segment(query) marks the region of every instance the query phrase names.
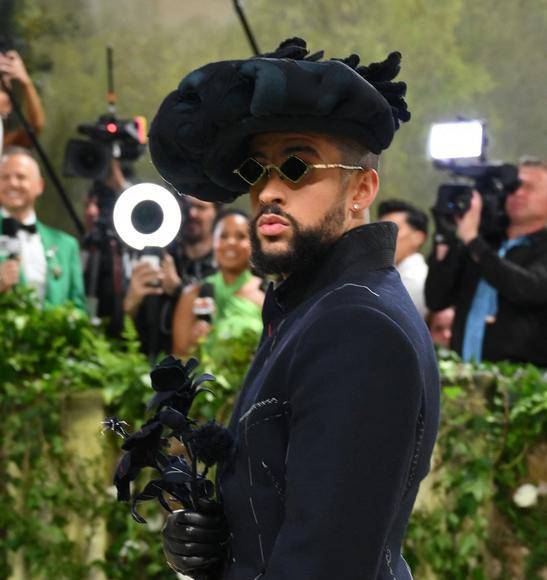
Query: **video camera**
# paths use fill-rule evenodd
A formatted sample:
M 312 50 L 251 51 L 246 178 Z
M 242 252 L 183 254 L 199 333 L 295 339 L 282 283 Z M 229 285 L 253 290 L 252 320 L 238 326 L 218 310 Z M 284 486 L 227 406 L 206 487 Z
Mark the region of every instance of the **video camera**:
M 482 198 L 483 206 L 479 231 L 484 238 L 496 243 L 501 239 L 508 224 L 508 220 L 505 210 L 505 201 L 508 195 L 515 191 L 520 185 L 517 166 L 500 162 L 486 162 L 486 149 L 487 141 L 485 125 L 482 121 L 471 121 L 461 120 L 456 122 L 433 124 L 429 137 L 429 154 L 436 168 L 449 171 L 461 180 L 443 184 L 439 187 L 436 201 L 432 209 L 437 229 L 436 234 L 437 241 L 445 241 L 454 237 L 456 229 L 455 217 L 464 215 L 470 208 L 473 190 L 477 190 Z
M 93 124 L 81 124 L 77 127 L 79 132 L 89 137 L 89 140 L 77 139 L 69 139 L 65 152 L 63 171 L 65 176 L 72 177 L 81 177 L 96 180 L 105 180 L 108 174 L 112 157 L 125 161 L 135 161 L 142 155 L 146 148 L 146 121 L 145 117 L 140 116 L 127 120 L 118 119 L 114 114 L 106 114 L 99 117 L 97 122 Z

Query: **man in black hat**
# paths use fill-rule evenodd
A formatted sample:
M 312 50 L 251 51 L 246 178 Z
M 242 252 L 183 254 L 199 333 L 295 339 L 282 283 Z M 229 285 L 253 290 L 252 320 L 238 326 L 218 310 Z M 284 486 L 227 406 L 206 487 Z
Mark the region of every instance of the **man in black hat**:
M 254 218 L 251 227 L 254 267 L 280 278 L 269 288 L 264 307 L 264 336 L 233 413 L 230 427 L 235 441 L 233 455 L 219 469 L 218 482 L 223 516 L 205 502 L 200 513 L 186 510 L 170 515 L 162 534 L 168 564 L 179 572 L 199 578 L 230 580 L 339 580 L 411 578 L 401 552 L 402 539 L 420 482 L 427 474 L 438 423 L 438 375 L 430 336 L 393 267 L 397 227 L 391 222 L 367 224 L 367 213 L 378 191 L 377 155 L 389 145 L 399 122 L 408 120 L 403 83 L 391 82 L 399 70 L 400 54 L 392 53 L 385 62 L 362 67 L 356 54 L 344 60 L 321 61 L 322 53 L 309 56 L 304 40 L 292 39 L 284 42 L 275 53 L 247 60 L 213 63 L 189 74 L 163 104 L 151 128 L 151 151 L 158 171 L 182 193 L 191 192 L 202 199 L 227 201 L 249 191 Z M 224 517 L 229 535 L 222 533 Z

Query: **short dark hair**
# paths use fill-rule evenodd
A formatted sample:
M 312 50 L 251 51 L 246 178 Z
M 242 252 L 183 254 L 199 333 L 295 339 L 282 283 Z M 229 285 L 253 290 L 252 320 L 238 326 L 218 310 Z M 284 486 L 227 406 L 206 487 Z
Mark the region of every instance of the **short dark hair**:
M 350 165 L 358 165 L 363 166 L 369 169 L 378 169 L 379 155 L 372 153 L 364 146 L 351 139 L 342 137 L 334 136 L 332 140 L 338 148 L 340 150 L 342 163 Z
M 219 223 L 225 218 L 229 216 L 234 215 L 240 216 L 244 218 L 249 222 L 249 215 L 243 210 L 239 208 L 235 207 L 230 207 L 232 208 L 228 208 L 220 210 L 215 217 L 213 222 L 212 229 L 214 231 Z
M 5 160 L 14 156 L 21 155 L 29 158 L 38 163 L 35 156 L 30 149 L 20 146 L 13 145 L 8 147 L 4 150 L 0 156 L 1 160 Z
M 403 200 L 391 199 L 380 202 L 378 209 L 378 217 L 380 218 L 391 213 L 405 213 L 407 223 L 415 230 L 428 234 L 428 230 L 429 220 L 427 214 L 418 208 Z
M 524 156 L 519 159 L 519 167 L 535 167 L 540 168 L 547 171 L 547 162 L 539 157 L 529 156 Z

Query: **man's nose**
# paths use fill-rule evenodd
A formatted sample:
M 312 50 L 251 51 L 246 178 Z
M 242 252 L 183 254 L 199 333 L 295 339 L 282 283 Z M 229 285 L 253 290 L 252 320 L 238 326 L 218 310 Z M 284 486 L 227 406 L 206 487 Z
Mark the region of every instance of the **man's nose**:
M 263 177 L 263 181 L 262 188 L 258 196 L 259 203 L 262 205 L 268 205 L 273 204 L 284 205 L 286 201 L 286 193 L 287 185 L 281 178 L 276 171 L 272 171 Z

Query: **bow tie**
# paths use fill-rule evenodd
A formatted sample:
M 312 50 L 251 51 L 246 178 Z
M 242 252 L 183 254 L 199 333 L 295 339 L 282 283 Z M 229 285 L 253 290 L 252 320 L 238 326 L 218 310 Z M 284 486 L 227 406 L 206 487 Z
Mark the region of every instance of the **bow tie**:
M 36 224 L 25 225 L 13 218 L 5 218 L 2 225 L 4 234 L 11 237 L 15 237 L 19 230 L 24 230 L 32 234 L 36 232 Z

